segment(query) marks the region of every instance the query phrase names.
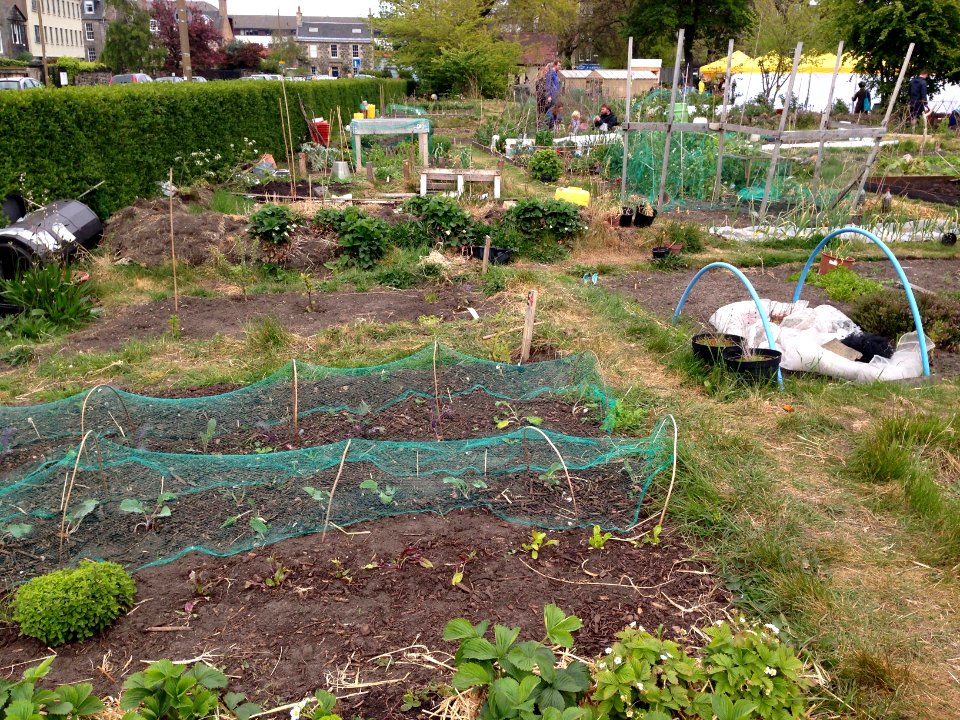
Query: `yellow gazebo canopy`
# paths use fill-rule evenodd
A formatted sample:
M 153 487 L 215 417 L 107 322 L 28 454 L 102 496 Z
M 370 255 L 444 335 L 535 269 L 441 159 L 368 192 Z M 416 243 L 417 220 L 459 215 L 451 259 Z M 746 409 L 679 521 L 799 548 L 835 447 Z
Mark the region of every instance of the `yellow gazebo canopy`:
M 727 58 L 723 57 L 715 61 L 700 67 L 700 72 L 701 76 L 710 79 L 716 76 L 725 75 L 727 67 Z M 741 68 L 754 64 L 752 60 L 748 55 L 738 50 L 733 52 L 731 69 L 733 74 L 750 71 Z

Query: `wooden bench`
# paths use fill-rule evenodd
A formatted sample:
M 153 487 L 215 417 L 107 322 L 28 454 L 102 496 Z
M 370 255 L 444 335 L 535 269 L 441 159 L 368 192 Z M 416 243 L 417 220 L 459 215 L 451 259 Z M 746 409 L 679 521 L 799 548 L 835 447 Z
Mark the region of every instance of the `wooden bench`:
M 435 190 L 455 187 L 456 197 L 462 195 L 466 182 L 485 183 L 493 183 L 493 197 L 498 200 L 501 195 L 501 178 L 504 163 L 502 159 L 495 170 L 471 169 L 425 168 L 421 171 L 420 180 L 420 196 L 426 196 L 429 189 Z

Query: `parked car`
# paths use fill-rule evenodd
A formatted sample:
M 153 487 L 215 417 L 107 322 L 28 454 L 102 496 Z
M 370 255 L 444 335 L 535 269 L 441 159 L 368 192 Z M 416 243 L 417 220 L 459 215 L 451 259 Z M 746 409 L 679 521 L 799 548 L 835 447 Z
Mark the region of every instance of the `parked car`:
M 0 90 L 22 90 L 43 87 L 41 83 L 33 78 L 25 77 L 5 77 L 0 79 Z
M 243 80 L 280 80 L 282 75 L 276 74 L 270 74 L 258 73 L 260 74 L 255 74 L 241 78 Z
M 207 78 L 200 76 L 194 75 L 190 78 L 192 82 L 208 82 Z
M 154 79 L 154 82 L 173 83 L 178 83 L 186 81 L 183 77 L 178 76 L 162 76 Z
M 144 73 L 128 73 L 124 74 L 114 75 L 111 79 L 110 84 L 128 84 L 132 83 L 136 84 L 153 82 L 153 79 L 148 75 Z

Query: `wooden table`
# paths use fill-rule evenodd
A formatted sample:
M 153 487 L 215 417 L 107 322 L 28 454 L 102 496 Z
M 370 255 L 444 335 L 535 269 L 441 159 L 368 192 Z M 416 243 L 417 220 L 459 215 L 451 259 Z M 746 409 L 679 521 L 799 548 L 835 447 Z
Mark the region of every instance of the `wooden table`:
M 426 196 L 428 188 L 428 184 L 430 180 L 451 183 L 456 182 L 456 193 L 458 197 L 463 193 L 466 182 L 493 183 L 493 197 L 498 200 L 501 195 L 501 177 L 502 167 L 495 170 L 475 169 L 455 169 L 425 168 L 420 174 L 420 196 Z

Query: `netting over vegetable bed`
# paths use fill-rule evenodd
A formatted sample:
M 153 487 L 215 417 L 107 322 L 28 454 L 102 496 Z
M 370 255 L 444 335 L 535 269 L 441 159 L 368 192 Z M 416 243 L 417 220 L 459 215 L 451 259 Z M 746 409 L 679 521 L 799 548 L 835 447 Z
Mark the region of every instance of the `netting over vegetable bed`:
M 12 583 L 83 558 L 111 559 L 132 569 L 170 561 L 192 550 L 225 556 L 288 538 L 389 515 L 483 507 L 505 519 L 557 530 L 599 524 L 605 529 L 624 529 L 636 522 L 641 501 L 654 475 L 670 460 L 662 422 L 649 438 L 579 437 L 550 430 L 543 418 L 522 415 L 518 404 L 501 434 L 463 440 L 403 441 L 359 437 L 282 452 L 256 447 L 243 454 L 208 454 L 214 419 L 224 438 L 239 425 L 291 423 L 292 366 L 256 384 L 231 393 L 203 398 L 161 400 L 101 389 L 90 396 L 84 418 L 84 440 L 78 441 L 82 396 L 43 406 L 3 409 L 4 420 L 23 444 L 22 422 L 48 443 L 59 440 L 38 464 L 12 471 L 0 481 L 0 583 Z M 577 409 L 588 401 L 608 414 L 612 407 L 589 355 L 519 366 L 484 361 L 437 347 L 435 376 L 433 347 L 393 364 L 348 370 L 297 365 L 300 416 L 346 409 L 373 414 L 411 396 L 434 404 L 435 396 L 482 391 L 517 402 L 551 392 Z M 149 437 L 165 448 L 183 448 L 194 452 L 157 452 L 144 448 Z M 196 451 L 195 433 L 210 433 Z M 18 450 L 25 455 L 41 449 L 36 445 Z M 7 448 L 5 467 L 17 454 Z

